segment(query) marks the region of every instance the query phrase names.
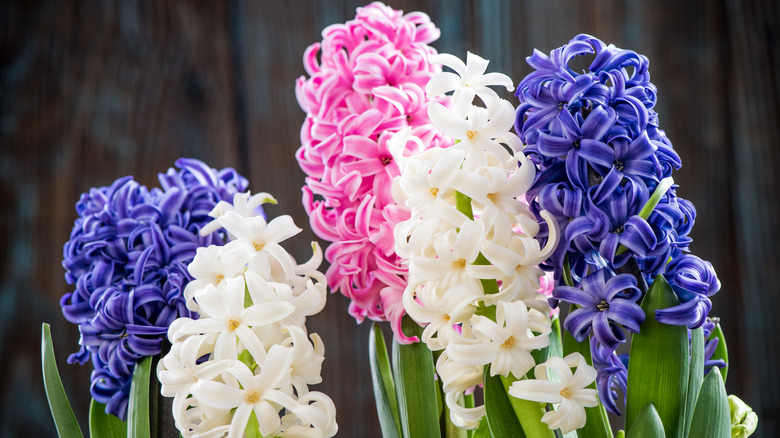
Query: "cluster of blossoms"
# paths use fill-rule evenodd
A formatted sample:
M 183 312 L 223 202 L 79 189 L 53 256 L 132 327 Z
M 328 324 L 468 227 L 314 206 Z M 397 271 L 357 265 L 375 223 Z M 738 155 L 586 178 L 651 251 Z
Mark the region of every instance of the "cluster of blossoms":
M 436 52 L 428 44 L 437 39 L 440 33 L 425 13 L 417 12 L 406 14 L 376 2 L 358 9 L 354 20 L 330 26 L 323 31 L 323 41 L 312 45 L 305 52 L 304 65 L 310 78 L 299 78 L 295 87 L 298 102 L 307 115 L 301 131 L 301 146 L 297 153 L 298 162 L 308 177 L 303 192 L 303 204 L 309 216 L 312 229 L 320 238 L 332 242 L 324 254 L 331 264 L 326 274 L 329 286 L 351 299 L 349 313 L 357 319 L 389 320 L 398 339 L 405 344 L 415 340 L 404 336 L 400 329 L 403 310 L 400 301 L 405 284 L 406 270 L 393 251 L 393 229 L 395 224 L 408 218 L 408 211 L 395 205 L 390 192 L 391 181 L 399 172 L 399 168 L 388 148 L 388 141 L 395 132 L 407 128 L 429 146 L 447 146 L 452 142 L 432 127 L 427 113 L 429 101 L 423 89 L 431 76 L 441 68 L 428 63 L 428 56 Z
M 525 151 L 541 171 L 528 194 L 531 207 L 542 227 L 539 237 L 547 234 L 541 211 L 551 212 L 559 225 L 561 242 L 545 265 L 555 273 L 557 285 L 552 302 L 563 301 L 580 306 L 565 319 L 564 326 L 581 343 L 592 333 L 595 340 L 593 351 L 594 361 L 600 370 L 599 390 L 607 408 L 618 414 L 612 391 L 615 387 L 625 392 L 626 369 L 614 353 L 616 347 L 626 340 L 624 330 L 637 333 L 646 316 L 637 303 L 643 294 L 641 282 L 651 283 L 656 275 L 663 274 L 679 297 L 680 305 L 657 311 L 654 316 L 663 323 L 687 326 L 692 329 L 703 325 L 711 308 L 709 297 L 719 290 L 720 284 L 710 264 L 687 252 L 696 211 L 690 202 L 676 196 L 670 173 L 681 166 L 681 160 L 658 124 L 658 115 L 653 109 L 656 102 L 656 88 L 649 80 L 648 59 L 632 51 L 616 48 L 588 35 L 580 35 L 548 55 L 536 51 L 526 60 L 535 70 L 519 84 L 515 95 L 520 99 L 515 125 L 516 131 L 526 146 Z M 587 71 L 578 74 L 569 64 L 576 56 L 593 56 Z M 566 266 L 570 268 L 571 284 L 563 285 Z
M 436 128 L 457 141 L 452 147 L 424 148 L 424 141 L 415 137 L 407 130 L 396 134 L 390 143 L 397 161 L 401 161 L 402 170 L 393 187 L 394 199 L 411 210 L 411 218 L 395 227 L 396 252 L 408 263 L 408 284 L 403 295 L 403 306 L 413 319 L 425 327 L 421 338 L 432 351 L 442 350 L 436 364 L 453 424 L 463 428 L 476 428 L 485 412 L 484 406 L 464 407 L 458 403 L 459 398 L 482 382 L 484 366 L 489 366 L 490 374 L 523 378 L 536 364 L 531 352 L 549 346 L 551 330 L 550 308 L 546 297 L 538 292 L 543 272 L 536 266 L 551 255 L 557 242 L 557 224 L 551 214 L 540 212 L 548 220 L 549 236 L 543 249 L 536 238 L 539 227 L 528 205 L 519 201 L 534 182 L 535 166 L 521 151 L 522 146 L 517 136 L 510 132 L 515 109 L 488 86 L 512 87 L 511 79 L 500 73 L 484 74 L 488 61 L 469 53 L 466 63 L 451 55 L 431 56 L 431 62 L 439 62 L 456 71 L 439 73 L 432 78 L 427 87 L 430 97 L 452 92 L 452 109 L 435 102 L 429 104 L 429 115 Z M 595 390 L 585 388 L 595 380 L 596 372 L 578 353 L 564 359 L 555 358 L 537 367 L 537 380 L 515 381 L 508 394 L 521 398 L 557 404 L 557 409 L 546 413 L 543 419 L 551 428 L 560 428 L 567 432 L 583 426 L 586 418 L 584 407 L 597 405 Z M 401 156 L 410 143 L 417 146 L 417 153 L 408 157 Z M 547 380 L 547 367 L 559 374 L 557 382 Z M 473 105 L 474 97 L 480 98 L 482 106 Z
M 75 207 L 79 217 L 75 222 L 69 241 L 65 244 L 63 265 L 66 270 L 66 282 L 75 285 L 75 291 L 65 294 L 61 300 L 63 314 L 68 321 L 79 325 L 81 349 L 69 357 L 68 362 L 84 364 L 91 359 L 93 368 L 90 391 L 95 400 L 106 405 L 106 412 L 122 418 L 126 416 L 131 380 L 136 363 L 144 357 L 159 354 L 169 325 L 178 317 L 194 315 L 186 306 L 183 291 L 190 279 L 187 267 L 199 247 L 224 244 L 224 234 L 219 232 L 199 233 L 211 219 L 208 215 L 218 202 L 231 199 L 234 193 L 246 190 L 248 181 L 230 168 L 217 171 L 194 159 L 179 159 L 176 163 L 180 170 L 170 169 L 159 177 L 162 188 L 149 189 L 129 177 L 121 178 L 108 187 L 95 188 L 82 195 Z
M 268 222 L 256 212 L 261 204 L 275 200 L 264 192 L 251 196 L 246 193 L 235 195 L 233 203 L 221 202 L 213 210 L 214 221 L 203 229 L 204 234 L 223 227 L 230 239 L 225 245 L 200 248 L 188 269 L 194 278 L 184 291 L 188 308 L 199 313 L 200 319 L 182 317 L 172 323 L 168 332 L 172 350 L 159 362 L 157 372 L 163 396 L 174 397 L 173 410 L 176 425 L 183 436 L 216 436 L 241 437 L 248 428 L 258 428 L 262 436 L 331 437 L 337 432 L 334 404 L 326 394 L 309 390 L 308 386 L 320 382 L 324 349 L 321 339 L 314 333 L 308 339 L 305 325 L 306 317 L 316 314 L 324 307 L 326 295 L 325 276 L 316 270 L 323 258 L 319 247 L 313 243 L 314 257 L 301 266 L 278 244 L 300 232 L 289 216 L 280 216 Z

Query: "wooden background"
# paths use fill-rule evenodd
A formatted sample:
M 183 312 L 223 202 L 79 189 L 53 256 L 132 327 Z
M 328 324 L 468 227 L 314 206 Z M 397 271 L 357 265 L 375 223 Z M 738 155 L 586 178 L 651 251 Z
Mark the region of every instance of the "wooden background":
M 0 249 L 0 436 L 54 436 L 40 375 L 40 323 L 50 321 L 65 385 L 80 419 L 87 420 L 89 368 L 65 364 L 66 356 L 77 349 L 77 329 L 62 318 L 57 301 L 69 289 L 64 280 L 60 253 L 76 216 L 73 206 L 80 193 L 130 173 L 146 185 L 156 185 L 156 173 L 169 168 L 177 157 L 197 157 L 216 167 L 233 166 L 250 179 L 252 190 L 274 192 L 280 202 L 269 215 L 292 214 L 299 225 L 308 225 L 299 199 L 303 176 L 294 159 L 303 115 L 294 98 L 294 80 L 303 73 L 301 55 L 327 25 L 352 19 L 358 1 L 225 1 L 46 1 L 12 0 L 0 5 Z M 547 53 L 582 31 L 649 56 L 661 123 L 683 160 L 684 166 L 675 175 L 680 195 L 693 201 L 699 211 L 692 250 L 715 265 L 723 285 L 712 314 L 721 316 L 732 358 L 728 387 L 760 412 L 759 437 L 780 436 L 780 387 L 778 330 L 771 325 L 780 306 L 776 279 L 780 271 L 779 207 L 780 12 L 774 0 L 619 1 L 397 0 L 393 7 L 427 12 L 443 33 L 435 48 L 463 57 L 467 49 L 491 60 L 491 69 L 509 74 L 516 83 L 530 70 L 523 60 L 535 47 Z M 332 295 L 324 312 L 310 320 L 309 329 L 321 333 L 327 347 L 323 383 L 316 388 L 331 395 L 337 404 L 341 437 L 378 436 L 366 351 L 368 324 L 358 325 L 346 315 L 346 299 Z M 313 235 L 307 230 L 287 246 L 299 259 L 305 258 Z

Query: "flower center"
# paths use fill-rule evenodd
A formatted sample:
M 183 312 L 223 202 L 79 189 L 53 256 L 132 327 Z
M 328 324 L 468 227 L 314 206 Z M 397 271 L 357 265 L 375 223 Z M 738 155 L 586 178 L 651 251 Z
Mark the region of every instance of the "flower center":
M 444 313 L 443 318 L 446 321 L 450 321 L 451 317 L 449 316 L 451 315 L 445 314 Z
M 505 340 L 502 345 L 503 348 L 507 348 L 512 347 L 515 343 L 515 338 L 512 336 L 511 336 Z
M 389 165 L 392 161 L 392 157 L 389 157 L 385 156 L 387 157 L 382 157 L 381 160 L 382 164 L 385 166 Z
M 599 311 L 605 311 L 609 310 L 609 304 L 606 300 L 602 300 L 596 307 Z
M 560 394 L 562 397 L 568 399 L 572 397 L 571 391 L 570 391 L 568 387 L 563 387 L 565 388 L 561 389 Z
M 487 197 L 491 202 L 495 203 L 497 198 L 497 194 L 495 193 L 489 193 L 488 195 L 487 193 Z
M 619 160 L 615 160 L 613 163 L 614 167 L 619 171 L 623 171 L 624 167 L 623 163 Z
M 262 251 L 263 247 L 264 249 L 264 244 L 262 243 L 260 243 L 254 242 L 253 245 L 256 251 Z
M 477 133 L 477 132 L 469 130 L 466 134 L 469 139 L 473 139 Z
M 439 192 L 439 188 L 435 187 L 434 187 L 430 189 L 430 193 L 434 196 L 437 196 Z
M 247 392 L 245 396 L 245 401 L 250 404 L 252 404 L 256 403 L 260 400 L 260 396 L 257 391 L 252 390 L 252 391 Z
M 220 282 L 225 279 L 224 275 L 220 274 L 217 274 L 215 278 L 218 281 L 216 282 Z
M 228 322 L 228 327 L 229 331 L 235 331 L 241 324 L 241 322 L 234 319 L 230 319 Z
M 453 264 L 456 268 L 461 269 L 465 268 L 466 264 L 466 260 L 461 258 L 453 262 Z

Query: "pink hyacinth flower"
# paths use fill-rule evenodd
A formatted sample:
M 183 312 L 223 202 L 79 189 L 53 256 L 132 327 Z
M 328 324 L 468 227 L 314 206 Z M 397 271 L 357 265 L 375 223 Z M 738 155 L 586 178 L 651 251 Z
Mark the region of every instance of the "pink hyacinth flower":
M 409 217 L 408 210 L 394 203 L 390 192 L 393 179 L 400 171 L 386 145 L 395 132 L 410 127 L 413 135 L 420 138 L 426 147 L 447 147 L 453 142 L 430 124 L 425 88 L 432 75 L 441 70 L 440 66 L 430 64 L 427 57 L 437 53 L 429 44 L 441 34 L 426 14 L 419 12 L 404 14 L 381 3 L 376 2 L 358 9 L 354 20 L 329 26 L 323 32 L 323 41 L 312 45 L 305 51 L 303 59 L 308 78 L 302 77 L 296 81 L 296 94 L 299 104 L 307 115 L 301 130 L 301 146 L 296 154 L 300 167 L 308 175 L 303 190 L 303 202 L 313 230 L 320 238 L 332 242 L 324 254 L 331 264 L 326 274 L 331 291 L 338 291 L 350 299 L 349 313 L 360 322 L 365 318 L 381 321 L 389 321 L 399 342 L 408 343 L 418 341 L 401 333 L 401 319 L 404 314 L 401 297 L 406 284 L 406 269 L 394 251 L 393 227 Z M 448 96 L 435 100 L 448 106 Z

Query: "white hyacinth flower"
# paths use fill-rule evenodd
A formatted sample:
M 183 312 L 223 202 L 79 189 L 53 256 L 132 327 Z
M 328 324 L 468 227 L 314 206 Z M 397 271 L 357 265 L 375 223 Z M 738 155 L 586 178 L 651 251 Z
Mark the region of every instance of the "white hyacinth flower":
M 243 437 L 252 416 L 256 421 L 263 436 L 332 437 L 337 431 L 334 405 L 327 395 L 309 391 L 309 385 L 320 383 L 324 349 L 321 339 L 315 334 L 308 336 L 305 325 L 306 318 L 319 312 L 324 306 L 326 297 L 325 276 L 316 270 L 322 259 L 320 247 L 313 243 L 313 258 L 300 265 L 278 243 L 300 232 L 287 215 L 270 221 L 255 215 L 257 206 L 273 199 L 268 193 L 236 195 L 237 206 L 219 205 L 211 213 L 219 227 L 224 227 L 230 240 L 225 246 L 200 249 L 190 266 L 190 274 L 194 277 L 185 290 L 188 306 L 200 313 L 199 319 L 179 318 L 170 325 L 168 335 L 172 343 L 172 349 L 159 363 L 157 372 L 163 396 L 174 397 L 173 413 L 176 426 L 184 437 Z
M 560 428 L 563 433 L 568 433 L 584 426 L 586 421 L 585 407 L 594 407 L 598 405 L 597 390 L 586 387 L 594 382 L 597 376 L 596 370 L 586 362 L 584 357 L 579 353 L 572 353 L 564 358 L 556 357 L 551 357 L 543 364 L 537 365 L 534 370 L 536 380 L 520 380 L 513 383 L 508 390 L 509 395 L 521 399 L 556 405 L 555 410 L 545 413 L 542 419 L 552 430 Z M 549 379 L 548 369 L 553 372 L 557 381 Z M 571 368 L 577 368 L 573 374 Z
M 457 403 L 464 394 L 482 381 L 484 366 L 489 366 L 492 375 L 521 377 L 536 365 L 531 352 L 549 346 L 551 327 L 548 302 L 538 293 L 542 271 L 536 267 L 555 250 L 559 234 L 556 221 L 546 212 L 541 212 L 550 230 L 546 245 L 542 248 L 536 238 L 540 228 L 524 199 L 535 178 L 535 165 L 521 152 L 523 143 L 511 130 L 515 119 L 515 108 L 489 87 L 498 86 L 512 90 L 511 80 L 503 74 L 485 73 L 488 61 L 469 53 L 466 64 L 451 55 L 431 56 L 431 62 L 439 62 L 455 71 L 439 73 L 426 86 L 429 98 L 451 92 L 453 104 L 450 108 L 433 101 L 427 106 L 430 120 L 440 131 L 457 141 L 447 149 L 417 147 L 424 151 L 410 156 L 408 145 L 421 143 L 408 132 L 399 133 L 391 141 L 401 173 L 393 182 L 393 198 L 410 211 L 410 219 L 397 224 L 394 231 L 396 253 L 408 266 L 408 284 L 401 301 L 407 313 L 424 328 L 422 339 L 431 350 L 443 350 L 436 364 L 453 424 L 462 428 L 476 428 L 485 412 L 484 406 L 465 408 Z

